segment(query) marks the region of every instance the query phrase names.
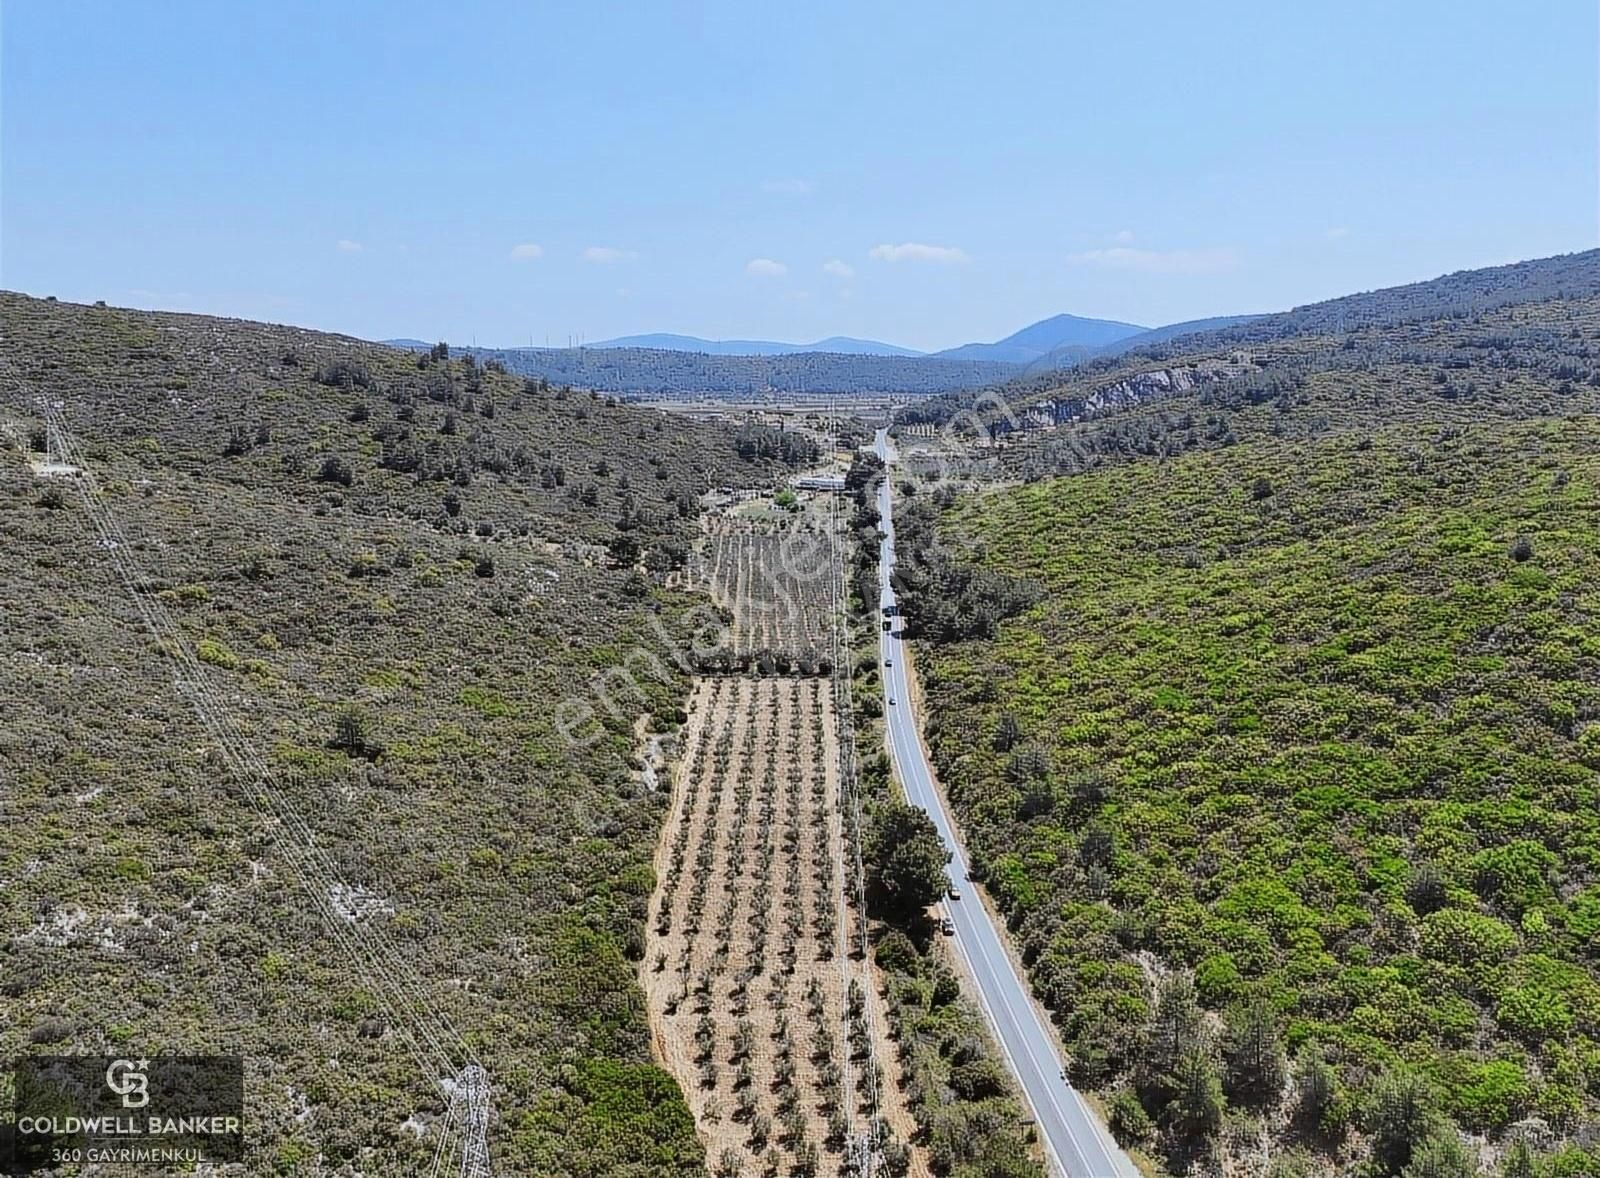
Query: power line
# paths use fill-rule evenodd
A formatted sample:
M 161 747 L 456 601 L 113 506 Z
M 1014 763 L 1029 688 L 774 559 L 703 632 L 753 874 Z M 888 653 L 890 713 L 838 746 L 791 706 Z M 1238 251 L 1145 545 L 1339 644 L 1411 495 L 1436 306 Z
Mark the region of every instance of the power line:
M 428 1000 L 414 971 L 383 932 L 363 919 L 359 910 L 339 911 L 339 898 L 360 893 L 340 880 L 315 837 L 229 711 L 223 692 L 216 686 L 159 596 L 143 591 L 143 577 L 133 558 L 134 547 L 66 426 L 63 402 L 42 396 L 36 398 L 45 416 L 47 448 L 73 481 L 99 545 L 108 555 L 141 617 L 165 656 L 173 660 L 173 686 L 194 710 L 257 811 L 278 827 L 276 842 L 283 863 L 322 916 L 334 943 L 348 955 L 354 968 L 389 1014 L 424 1075 L 431 1075 L 452 1097 L 442 1129 L 435 1162 L 453 1152 L 451 1127 L 459 1107 L 464 1114 L 460 1172 L 462 1178 L 492 1178 L 486 1135 L 492 1109 L 486 1072 L 447 1017 Z M 12 383 L 26 395 L 26 386 L 13 376 Z

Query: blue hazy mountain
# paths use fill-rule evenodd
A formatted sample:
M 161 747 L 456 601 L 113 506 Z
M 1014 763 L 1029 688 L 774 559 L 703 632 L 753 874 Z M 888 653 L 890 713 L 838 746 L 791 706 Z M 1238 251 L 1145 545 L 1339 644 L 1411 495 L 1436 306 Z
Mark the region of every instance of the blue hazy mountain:
M 1061 314 L 1036 322 L 994 343 L 971 343 L 935 353 L 940 358 L 995 361 L 1018 364 L 1033 364 L 1055 353 L 1077 354 L 1094 351 L 1149 330 L 1142 326 L 1116 321 L 1086 318 L 1068 314 Z
M 919 356 L 925 353 L 877 341 L 838 336 L 803 344 L 756 340 L 711 340 L 665 332 L 621 337 L 586 345 L 593 348 L 640 348 L 658 350 L 695 352 L 710 355 L 744 356 L 785 355 L 813 352 L 854 355 L 902 356 L 906 357 Z

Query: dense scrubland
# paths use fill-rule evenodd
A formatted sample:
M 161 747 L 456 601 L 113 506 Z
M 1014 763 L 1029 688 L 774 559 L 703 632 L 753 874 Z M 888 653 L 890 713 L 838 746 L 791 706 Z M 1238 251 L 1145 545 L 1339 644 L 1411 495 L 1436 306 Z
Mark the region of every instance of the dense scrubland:
M 1056 1014 L 1078 1081 L 1107 1097 L 1114 1130 L 1180 1172 L 1258 1174 L 1589 1174 L 1600 1170 L 1600 699 L 1596 527 L 1600 522 L 1600 299 L 1511 297 L 1435 319 L 1408 312 L 1337 335 L 1296 336 L 1162 361 L 1161 371 L 1218 372 L 1204 381 L 1129 384 L 1142 368 L 1073 376 L 1033 395 L 1060 424 L 978 446 L 973 467 L 1029 481 L 1003 490 L 922 484 L 898 516 L 905 607 L 931 709 L 929 735 L 944 785 L 965 822 L 977 869 L 1007 916 L 1037 992 Z M 1575 270 L 1563 260 L 1551 282 L 1596 281 L 1593 256 Z M 1546 294 L 1540 274 L 1519 269 L 1517 290 Z M 1411 291 L 1401 307 L 1440 306 Z
M 519 378 L 438 352 L 423 356 L 289 328 L 6 297 L 0 425 L 0 634 L 0 781 L 4 1007 L 0 1051 L 241 1051 L 251 1059 L 248 1173 L 395 1174 L 425 1169 L 445 1096 L 416 1066 L 367 979 L 340 953 L 274 847 L 279 831 L 249 805 L 209 736 L 171 687 L 172 669 L 88 528 L 70 481 L 37 477 L 40 394 L 58 399 L 143 572 L 137 590 L 173 613 L 220 695 L 349 888 L 340 903 L 383 927 L 422 982 L 421 1000 L 445 1012 L 489 1069 L 496 1115 L 490 1141 L 502 1172 L 600 1176 L 703 1172 L 704 1154 L 677 1084 L 652 1062 L 637 969 L 664 801 L 637 772 L 635 718 L 681 719 L 689 675 L 669 654 L 702 598 L 663 588 L 698 535 L 698 497 L 707 485 L 768 483 L 783 446 Z

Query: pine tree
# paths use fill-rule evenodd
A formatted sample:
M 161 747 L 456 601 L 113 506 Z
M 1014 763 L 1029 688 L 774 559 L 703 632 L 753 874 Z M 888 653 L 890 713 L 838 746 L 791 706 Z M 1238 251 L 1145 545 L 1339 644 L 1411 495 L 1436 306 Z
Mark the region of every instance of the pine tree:
M 1258 1000 L 1228 1011 L 1222 1048 L 1229 1096 L 1236 1101 L 1259 1107 L 1277 1103 L 1288 1075 L 1287 1062 L 1281 1042 L 1279 1022 L 1276 1013 L 1266 1002 Z

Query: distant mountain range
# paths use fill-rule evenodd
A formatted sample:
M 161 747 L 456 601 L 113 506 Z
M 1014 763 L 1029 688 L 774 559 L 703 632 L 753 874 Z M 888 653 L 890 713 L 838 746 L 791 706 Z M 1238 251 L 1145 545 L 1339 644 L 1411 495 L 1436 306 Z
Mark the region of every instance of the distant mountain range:
M 802 344 L 757 340 L 710 340 L 698 337 L 663 333 L 626 336 L 587 345 L 596 348 L 638 348 L 733 356 L 763 356 L 817 353 L 910 357 L 925 356 L 938 359 L 1033 364 L 1063 349 L 1094 350 L 1146 331 L 1144 327 L 1127 323 L 1060 314 L 1033 324 L 993 343 L 976 342 L 932 353 L 928 353 L 879 341 L 837 336 Z
M 1130 323 L 1061 314 L 1039 321 L 993 343 L 975 342 L 931 353 L 874 340 L 837 336 L 806 343 L 739 339 L 720 340 L 670 333 L 650 333 L 613 338 L 583 345 L 589 350 L 636 349 L 697 353 L 710 356 L 772 356 L 818 353 L 841 355 L 909 357 L 1031 365 L 1061 350 L 1091 352 L 1150 330 Z M 414 349 L 432 346 L 421 340 L 403 338 L 382 341 L 391 345 Z
M 975 342 L 929 354 L 883 342 L 838 336 L 803 344 L 756 340 L 712 340 L 664 332 L 620 337 L 577 348 L 454 348 L 504 362 L 512 371 L 607 392 L 665 395 L 705 393 L 724 397 L 793 393 L 940 393 L 1049 369 L 1071 367 L 1095 358 L 1162 343 L 1177 336 L 1237 326 L 1259 317 L 1235 316 L 1191 321 L 1152 329 L 1124 322 L 1061 314 L 1039 321 L 992 343 Z M 430 343 L 405 337 L 382 342 L 414 350 L 426 350 Z

